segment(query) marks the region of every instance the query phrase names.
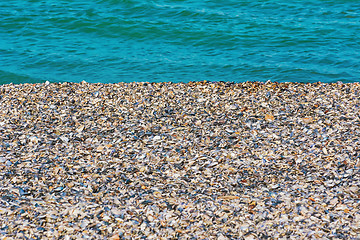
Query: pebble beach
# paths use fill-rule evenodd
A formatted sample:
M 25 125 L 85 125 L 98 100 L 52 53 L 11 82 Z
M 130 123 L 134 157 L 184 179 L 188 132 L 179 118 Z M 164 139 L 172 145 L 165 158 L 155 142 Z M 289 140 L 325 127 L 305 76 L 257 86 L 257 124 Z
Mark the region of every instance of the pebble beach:
M 113 84 L 71 83 L 6 84 L 0 86 L 0 239 L 220 239 L 360 239 L 360 83 L 295 83 L 255 82 L 233 83 L 204 81 L 184 83 L 117 83 Z

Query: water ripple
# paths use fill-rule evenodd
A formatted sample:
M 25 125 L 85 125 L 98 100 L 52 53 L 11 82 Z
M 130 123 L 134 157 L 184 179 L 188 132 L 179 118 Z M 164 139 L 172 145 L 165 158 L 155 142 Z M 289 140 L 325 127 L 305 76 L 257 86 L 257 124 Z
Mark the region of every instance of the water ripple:
M 265 81 L 269 79 L 276 81 L 329 82 L 342 81 L 349 82 L 360 81 L 360 41 L 358 37 L 360 30 L 360 4 L 356 1 L 280 1 L 268 0 L 259 2 L 249 1 L 179 1 L 103 0 L 77 1 L 60 0 L 38 1 L 17 1 L 5 1 L 0 3 L 0 52 L 2 59 L 0 70 L 1 83 L 11 82 L 64 81 L 114 82 L 123 81 L 196 81 L 200 80 L 227 81 Z

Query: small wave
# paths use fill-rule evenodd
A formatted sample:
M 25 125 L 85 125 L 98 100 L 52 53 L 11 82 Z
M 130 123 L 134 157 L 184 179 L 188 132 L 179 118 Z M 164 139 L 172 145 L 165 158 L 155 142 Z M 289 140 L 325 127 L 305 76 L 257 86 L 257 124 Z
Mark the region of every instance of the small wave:
M 0 70 L 0 84 L 6 84 L 11 83 L 15 84 L 28 83 L 35 83 L 44 82 L 47 80 L 45 80 L 27 75 L 25 74 L 18 74 L 20 73 L 6 71 Z

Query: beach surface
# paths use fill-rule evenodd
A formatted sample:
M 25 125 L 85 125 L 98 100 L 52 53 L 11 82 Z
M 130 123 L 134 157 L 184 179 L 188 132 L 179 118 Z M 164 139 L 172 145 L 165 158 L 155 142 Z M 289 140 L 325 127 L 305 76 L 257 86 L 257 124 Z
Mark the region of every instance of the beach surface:
M 45 83 L 40 84 L 0 85 L 0 239 L 243 239 L 360 239 L 360 117 L 360 84 L 356 83 L 292 83 L 254 82 L 234 83 L 212 82 L 168 83 L 125 83 L 107 84 L 71 83 Z

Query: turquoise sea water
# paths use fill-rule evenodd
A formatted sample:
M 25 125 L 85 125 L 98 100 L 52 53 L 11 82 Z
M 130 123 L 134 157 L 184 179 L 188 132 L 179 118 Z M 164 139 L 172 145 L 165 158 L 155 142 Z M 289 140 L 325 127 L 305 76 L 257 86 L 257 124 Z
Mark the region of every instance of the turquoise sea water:
M 107 83 L 137 81 L 165 81 L 182 82 L 206 80 L 211 81 L 259 81 L 334 82 L 338 81 L 353 82 L 360 81 L 360 0 L 304 0 L 300 1 L 266 0 L 262 1 L 216 0 L 210 1 L 156 0 L 152 1 L 128 0 L 9 0 L 0 2 L 0 84 L 9 83 L 39 82 L 80 81 Z

